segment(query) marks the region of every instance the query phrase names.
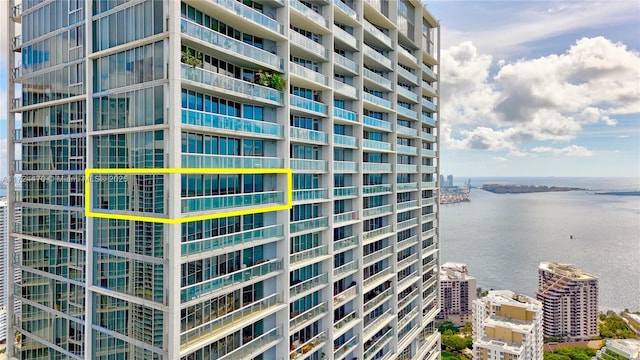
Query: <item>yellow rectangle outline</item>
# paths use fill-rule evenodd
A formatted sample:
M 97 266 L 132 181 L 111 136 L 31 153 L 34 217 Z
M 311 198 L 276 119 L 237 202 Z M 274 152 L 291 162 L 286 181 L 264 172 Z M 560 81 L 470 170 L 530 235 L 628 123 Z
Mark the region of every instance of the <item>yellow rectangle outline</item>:
M 225 217 L 247 215 L 275 211 L 288 210 L 292 208 L 293 204 L 293 172 L 291 168 L 263 168 L 259 169 L 251 168 L 123 168 L 88 168 L 84 170 L 85 178 L 85 216 L 90 217 L 123 220 L 139 221 L 170 224 L 177 224 L 187 222 L 213 219 Z M 185 174 L 287 174 L 287 204 L 283 205 L 278 205 L 260 208 L 254 208 L 213 214 L 209 214 L 173 219 L 133 215 L 109 214 L 99 212 L 91 211 L 91 175 L 96 174 L 132 174 L 137 175 L 160 174 L 176 174 L 174 173 Z

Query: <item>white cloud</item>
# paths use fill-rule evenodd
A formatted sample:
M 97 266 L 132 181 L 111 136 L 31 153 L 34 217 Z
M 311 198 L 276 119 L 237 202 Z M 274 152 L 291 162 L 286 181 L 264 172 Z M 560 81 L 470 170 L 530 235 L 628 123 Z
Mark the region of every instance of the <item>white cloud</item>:
M 7 168 L 6 168 L 8 165 L 6 161 L 7 157 L 7 151 L 8 151 L 7 147 L 8 143 L 6 138 L 2 139 L 0 139 L 0 159 L 3 159 L 0 164 L 0 177 L 3 178 L 6 176 L 7 172 Z
M 561 155 L 577 157 L 588 157 L 593 156 L 593 152 L 582 146 L 575 145 L 571 145 L 563 148 L 543 147 L 536 147 L 531 149 L 531 152 L 538 153 L 550 153 L 556 155 Z
M 497 157 L 493 157 L 493 160 L 501 162 L 505 162 L 509 160 L 508 159 L 504 157 L 500 157 L 496 156 Z

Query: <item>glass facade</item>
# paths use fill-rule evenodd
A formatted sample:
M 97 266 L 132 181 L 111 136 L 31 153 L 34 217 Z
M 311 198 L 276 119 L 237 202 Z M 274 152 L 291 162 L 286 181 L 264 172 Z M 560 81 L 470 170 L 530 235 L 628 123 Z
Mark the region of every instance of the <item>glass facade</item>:
M 9 129 L 21 128 L 19 152 L 8 154 L 23 182 L 8 208 L 22 207 L 22 221 L 14 221 L 9 249 L 22 247 L 14 267 L 20 274 L 8 294 L 21 311 L 10 311 L 9 354 L 22 359 L 315 359 L 435 359 L 439 340 L 433 324 L 438 309 L 438 206 L 435 198 L 438 175 L 438 21 L 418 2 L 376 0 L 335 2 L 215 0 L 204 3 L 161 0 L 23 1 L 21 12 L 12 18 L 22 29 L 21 44 L 15 48 L 22 62 L 11 81 L 22 86 L 10 114 Z M 135 170 L 159 168 L 289 168 L 293 173 L 291 185 L 282 174 L 217 172 L 136 175 Z M 171 223 L 117 218 L 126 215 L 181 220 Z M 98 175 L 84 179 L 86 168 L 129 172 Z M 290 210 L 262 211 L 260 207 L 290 203 Z M 214 214 L 219 217 L 184 222 L 182 217 Z M 257 209 L 255 215 L 224 214 L 238 209 Z M 85 204 L 90 208 L 108 217 L 85 217 Z

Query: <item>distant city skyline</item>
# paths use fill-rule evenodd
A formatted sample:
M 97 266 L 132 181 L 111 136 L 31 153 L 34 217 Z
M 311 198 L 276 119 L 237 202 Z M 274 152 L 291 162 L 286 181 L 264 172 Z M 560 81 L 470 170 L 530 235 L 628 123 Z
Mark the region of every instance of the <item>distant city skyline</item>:
M 457 178 L 473 176 L 587 176 L 640 177 L 640 86 L 639 52 L 640 4 L 636 1 L 603 2 L 599 1 L 428 1 L 429 6 L 440 18 L 442 30 L 441 115 L 441 174 L 454 174 Z

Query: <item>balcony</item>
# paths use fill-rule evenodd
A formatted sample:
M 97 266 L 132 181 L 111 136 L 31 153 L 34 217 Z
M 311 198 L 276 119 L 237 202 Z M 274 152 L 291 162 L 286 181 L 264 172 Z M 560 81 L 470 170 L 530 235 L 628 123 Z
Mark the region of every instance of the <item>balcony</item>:
M 394 287 L 390 287 L 385 290 L 374 297 L 368 300 L 365 299 L 365 303 L 363 309 L 365 316 L 372 310 L 378 307 L 382 304 L 387 301 L 392 297 L 394 293 Z
M 255 339 L 245 344 L 233 351 L 218 359 L 223 360 L 250 359 L 256 357 L 279 342 L 282 338 L 282 326 L 280 325 Z
M 348 84 L 335 80 L 334 81 L 334 91 L 349 98 L 354 99 L 358 99 L 358 92 L 356 88 Z
M 367 267 L 373 263 L 377 262 L 388 257 L 395 252 L 392 246 L 388 246 L 379 250 L 369 254 L 363 257 L 363 266 Z
M 399 115 L 402 115 L 409 118 L 413 120 L 417 120 L 418 119 L 417 114 L 418 113 L 414 111 L 403 106 L 398 105 L 396 110 Z
M 412 291 L 408 294 L 398 301 L 398 309 L 402 309 L 403 308 L 413 301 L 418 298 L 419 293 L 419 289 L 415 286 Z M 413 254 L 416 255 L 417 257 L 417 254 Z
M 390 326 L 389 329 L 380 337 L 376 339 L 372 346 L 365 350 L 364 357 L 365 360 L 369 360 L 375 355 L 389 343 L 393 337 L 393 330 Z M 381 358 L 381 360 L 388 360 L 385 358 Z
M 427 264 L 423 265 L 422 270 L 424 275 L 425 274 L 429 272 L 429 271 L 433 269 L 433 267 L 437 265 L 437 259 L 430 260 Z
M 328 199 L 328 189 L 300 189 L 298 190 L 293 190 L 293 201 L 299 201 L 320 200 L 324 200 Z
M 232 326 L 252 318 L 259 318 L 259 313 L 282 304 L 282 294 L 278 293 L 256 301 L 244 307 L 226 314 L 222 314 L 218 313 L 214 320 L 190 329 L 180 334 L 180 341 L 181 345 L 187 345 L 192 344 L 200 340 L 210 337 L 215 333 L 220 331 L 226 327 Z
M 391 103 L 391 102 L 387 100 L 367 92 L 363 92 L 363 99 L 371 103 L 384 108 L 387 110 L 392 110 Z
M 314 41 L 295 31 L 290 31 L 289 36 L 290 40 L 296 45 L 323 59 L 324 61 L 328 60 L 328 50 L 321 44 Z
M 431 101 L 423 97 L 421 100 L 422 105 L 426 108 L 432 112 L 437 112 L 437 106 Z
M 317 24 L 326 29 L 328 29 L 328 22 L 323 16 L 300 2 L 296 0 L 289 0 L 290 8 L 292 8 L 301 14 L 311 21 Z
M 367 139 L 363 139 L 362 142 L 364 151 L 365 150 L 370 150 L 384 152 L 390 152 L 391 150 L 391 144 L 387 142 L 380 141 Z
M 352 122 L 356 122 L 357 117 L 355 112 L 339 108 L 334 108 L 333 111 L 334 118 L 338 118 L 344 120 L 346 120 Z
M 415 226 L 419 224 L 419 220 L 418 218 L 414 218 L 401 222 L 397 223 L 397 229 L 398 231 L 403 230 L 407 228 Z
M 289 322 L 289 328 L 290 332 L 294 332 L 297 329 L 315 319 L 319 319 L 327 313 L 327 302 L 325 302 L 315 306 L 308 310 L 292 318 Z
M 394 48 L 394 44 L 390 37 L 376 27 L 364 18 L 363 20 L 363 26 L 364 30 L 370 34 L 382 44 L 389 50 L 391 50 Z
M 269 192 L 251 193 L 214 196 L 203 196 L 186 198 L 182 197 L 181 204 L 182 214 L 193 212 L 206 211 L 214 211 L 221 209 L 225 209 L 241 207 L 249 207 L 271 205 L 283 205 L 285 196 L 283 191 L 271 191 Z
M 333 136 L 333 140 L 334 146 L 337 146 L 347 148 L 357 148 L 358 143 L 356 138 L 352 136 L 343 135 L 339 134 L 334 134 Z
M 418 239 L 417 235 L 414 235 L 410 237 L 403 240 L 399 240 L 396 245 L 397 252 L 398 251 L 400 251 L 412 246 L 418 245 Z
M 410 201 L 400 202 L 396 204 L 397 210 L 399 211 L 408 209 L 413 208 L 417 208 L 419 207 L 418 200 L 412 200 Z
M 417 148 L 412 146 L 403 145 L 397 144 L 396 147 L 397 154 L 398 153 L 406 155 L 414 155 L 414 156 L 418 154 Z
M 436 142 L 436 136 L 433 134 L 425 132 L 421 132 L 421 138 L 424 140 L 431 142 Z
M 367 185 L 363 186 L 363 194 L 365 195 L 392 193 L 392 188 L 390 184 L 380 184 L 376 185 Z
M 275 139 L 283 139 L 283 126 L 279 124 L 236 117 L 188 109 L 181 109 L 182 124 L 216 129 L 235 132 L 242 132 L 250 134 L 255 134 L 261 137 L 271 137 Z
M 357 15 L 355 11 L 350 7 L 346 4 L 340 0 L 334 0 L 334 5 L 342 11 L 348 16 L 354 19 L 355 19 Z
M 365 44 L 363 45 L 364 53 L 364 54 L 375 61 L 380 65 L 381 65 L 389 70 L 393 70 L 394 68 L 392 63 L 390 59 L 384 55 L 378 52 L 369 46 Z
M 359 240 L 358 235 L 354 235 L 338 240 L 334 241 L 333 246 L 334 252 L 339 252 L 344 249 L 351 248 L 356 246 L 359 244 Z
M 437 81 L 438 78 L 436 73 L 430 68 L 425 64 L 423 63 L 421 67 L 424 74 L 425 74 L 433 81 Z
M 421 84 L 420 83 L 417 76 L 408 70 L 403 67 L 399 66 L 398 66 L 396 70 L 398 75 L 399 75 L 412 84 L 417 86 Z
M 21 51 L 22 43 L 22 35 L 16 35 L 18 36 L 14 36 L 12 40 L 12 49 L 19 52 Z
M 283 225 L 273 225 L 262 228 L 242 232 L 223 235 L 215 237 L 200 239 L 181 244 L 181 256 L 186 256 L 199 254 L 203 252 L 217 250 L 233 246 L 246 245 L 252 242 L 266 242 L 270 240 L 276 241 L 283 238 Z
M 23 134 L 22 129 L 14 129 L 14 134 L 12 138 L 13 142 L 17 143 L 21 142 L 23 138 Z
M 357 335 L 354 335 L 354 336 L 339 347 L 334 351 L 334 357 L 332 357 L 336 360 L 342 360 L 344 356 L 351 352 L 357 345 L 358 343 L 358 339 Z M 335 0 L 338 1 L 340 0 Z
M 324 287 L 328 284 L 328 273 L 323 273 L 316 276 L 298 283 L 292 282 L 290 289 L 290 297 L 295 298 L 305 293 L 318 290 Z M 291 298 L 290 301 L 294 301 Z
M 11 108 L 12 110 L 16 110 L 20 109 L 23 105 L 23 101 L 22 97 L 17 97 L 12 100 Z
M 327 116 L 328 114 L 327 106 L 323 103 L 315 101 L 302 97 L 294 95 L 290 95 L 290 104 L 292 108 L 296 108 L 303 111 L 313 113 L 322 116 Z
M 396 167 L 398 173 L 417 173 L 418 171 L 418 167 L 417 165 L 409 164 L 397 164 Z
M 336 214 L 333 217 L 334 222 L 334 226 L 343 226 L 345 225 L 341 223 L 356 221 L 358 220 L 358 212 L 356 211 L 351 211 L 347 212 Z
M 11 79 L 16 82 L 19 82 L 20 78 L 22 77 L 23 69 L 21 65 L 15 66 L 11 74 Z
M 300 159 L 290 159 L 290 167 L 295 173 L 296 171 L 320 173 L 324 173 L 328 171 L 327 161 L 322 160 Z
M 364 280 L 364 285 L 365 289 L 363 293 L 370 291 L 375 286 L 380 284 L 383 280 L 387 280 L 394 276 L 390 267 L 388 267 L 383 270 L 369 277 Z
M 412 182 L 408 183 L 398 183 L 396 186 L 396 191 L 401 192 L 411 191 L 415 191 L 419 190 L 419 184 L 416 182 Z
M 296 221 L 290 223 L 290 232 L 295 233 L 310 230 L 320 230 L 324 228 L 328 227 L 328 217 L 317 217 L 313 218 L 304 220 Z
M 378 207 L 367 208 L 363 210 L 363 217 L 370 217 L 375 216 L 377 217 L 383 215 L 389 214 L 393 212 L 393 204 L 386 204 L 388 205 L 376 206 Z
M 355 310 L 350 313 L 346 315 L 335 323 L 334 324 L 334 338 L 338 337 L 356 324 L 360 321 L 357 312 Z M 340 335 L 335 335 L 339 333 Z
M 334 24 L 333 27 L 333 32 L 335 40 L 341 41 L 342 42 L 349 46 L 354 50 L 359 50 L 359 44 L 356 38 L 351 34 Z M 335 1 L 339 1 L 341 0 L 337 0 Z
M 416 103 L 418 102 L 418 95 L 411 90 L 408 89 L 403 86 L 398 85 L 396 91 L 397 89 L 397 94 L 402 97 Z
M 436 218 L 436 214 L 434 213 L 430 213 L 432 214 L 428 214 L 422 215 L 421 220 L 421 222 L 425 223 L 427 222 L 434 221 Z
M 351 161 L 334 161 L 333 164 L 333 168 L 334 172 L 341 173 L 354 173 L 358 171 L 358 163 Z
M 397 263 L 397 269 L 400 270 L 405 268 L 411 265 L 417 261 L 418 259 L 418 255 L 419 254 L 415 253 L 398 262 Z
M 414 308 L 406 314 L 402 318 L 398 320 L 398 327 L 399 329 L 403 329 L 406 325 L 408 325 L 410 321 L 414 319 L 418 314 L 419 313 L 417 308 Z
M 212 292 L 236 285 L 240 285 L 253 279 L 269 275 L 275 275 L 283 270 L 283 258 L 270 260 L 264 263 L 243 269 L 195 284 L 181 288 L 181 302 L 184 303 L 212 293 Z
M 295 350 L 290 353 L 289 359 L 293 360 L 299 358 L 304 357 L 308 354 L 311 354 L 322 348 L 326 342 L 327 337 L 326 335 L 326 331 L 324 331 L 309 340 L 303 343 L 298 342 L 298 345 L 294 341 Z
M 417 129 L 413 129 L 413 128 L 398 124 L 396 127 L 396 130 L 398 134 L 400 134 L 413 137 L 417 137 L 419 132 L 418 131 Z
M 397 288 L 399 293 L 410 285 L 412 284 L 420 278 L 418 275 L 418 271 L 414 270 L 412 273 L 406 276 L 400 280 L 398 280 Z
M 366 162 L 362 163 L 364 173 L 391 173 L 392 171 L 392 165 L 387 163 L 379 163 Z
M 295 141 L 295 140 L 313 143 L 324 145 L 328 145 L 328 137 L 327 133 L 319 131 L 302 128 L 294 127 L 290 127 L 290 135 L 291 139 Z
M 392 84 L 390 80 L 366 68 L 362 68 L 363 74 L 363 76 L 368 80 L 377 85 L 381 86 L 389 91 L 393 91 L 393 87 Z
M 422 148 L 421 151 L 421 156 L 430 157 L 436 157 L 437 155 L 436 151 L 434 150 Z
M 363 235 L 363 242 L 365 242 L 369 243 L 379 238 L 386 237 L 390 234 L 394 232 L 392 226 L 390 225 L 386 225 L 388 226 L 383 227 L 373 230 L 364 232 Z
M 433 96 L 437 96 L 438 95 L 438 91 L 431 85 L 426 81 L 423 80 L 422 83 L 422 89 L 428 91 L 426 92 Z
M 392 124 L 387 121 L 367 116 L 363 115 L 362 117 L 363 125 L 364 125 L 381 130 L 387 131 L 390 132 L 392 131 L 391 125 Z
M 350 299 L 356 298 L 357 294 L 357 288 L 356 286 L 352 286 L 340 293 L 336 294 L 333 298 L 334 305 L 334 309 L 340 307 L 338 306 L 342 306 L 340 304 L 344 303 Z
M 423 111 L 422 118 L 422 122 L 432 127 L 436 127 L 436 120 L 433 118 L 425 115 Z
M 436 197 L 431 197 L 427 198 L 423 198 L 422 200 L 422 204 L 423 206 L 434 205 L 436 201 Z M 421 189 L 435 189 L 436 187 L 436 183 L 434 182 L 424 182 L 422 183 L 421 184 Z
M 334 53 L 334 63 L 338 65 L 346 70 L 350 71 L 353 75 L 358 75 L 360 67 L 353 61 L 343 56 L 336 53 Z M 337 1 L 341 1 L 339 0 L 334 0 Z
M 417 59 L 411 52 L 404 48 L 400 46 L 398 47 L 397 48 L 398 54 L 406 59 L 409 63 L 414 64 L 415 64 L 419 61 Z
M 233 38 L 212 30 L 186 19 L 181 19 L 181 32 L 186 35 L 212 45 L 222 52 L 244 56 L 249 60 L 258 64 L 280 72 L 284 72 L 284 64 L 283 59 L 276 55 L 264 50 L 247 44 Z M 227 2 L 237 4 L 239 8 L 251 9 L 234 0 L 211 0 L 214 1 Z
M 290 73 L 298 76 L 313 82 L 324 86 L 328 86 L 328 78 L 322 74 L 313 70 L 292 62 L 290 65 Z M 298 0 L 291 0 L 294 1 Z
M 20 23 L 21 23 L 22 11 L 22 4 L 16 4 L 18 5 L 14 5 L 11 10 L 11 17 L 15 22 Z
M 226 76 L 199 68 L 192 67 L 183 63 L 181 66 L 181 76 L 183 80 L 187 80 L 202 84 L 206 87 L 212 87 L 218 89 L 226 90 L 221 92 L 228 95 L 233 95 L 247 99 L 262 101 L 278 105 L 283 105 L 283 92 L 246 81 Z
M 334 192 L 333 196 L 336 198 L 353 197 L 359 196 L 358 195 L 358 187 L 354 186 L 348 186 L 350 187 L 346 187 L 334 188 Z
M 391 327 L 387 324 L 395 318 L 392 308 L 388 308 L 384 313 L 372 318 L 371 317 L 365 318 L 365 325 L 364 323 L 365 331 L 365 337 L 370 337 L 374 334 L 378 332 L 382 329 L 386 327 Z M 365 349 L 369 348 L 365 343 Z
M 282 158 L 242 156 L 219 155 L 197 154 L 185 154 L 183 153 L 181 161 L 183 168 L 253 168 L 257 169 L 278 168 L 284 168 L 284 162 Z
M 328 254 L 328 245 L 322 245 L 317 247 L 301 251 L 290 255 L 290 264 L 293 264 L 319 258 Z
M 425 165 L 421 165 L 421 172 L 424 173 L 435 173 L 436 171 L 436 167 L 434 166 Z
M 334 268 L 333 273 L 334 279 L 332 280 L 336 281 L 348 276 L 358 271 L 359 269 L 357 260 L 353 260 L 341 266 Z

